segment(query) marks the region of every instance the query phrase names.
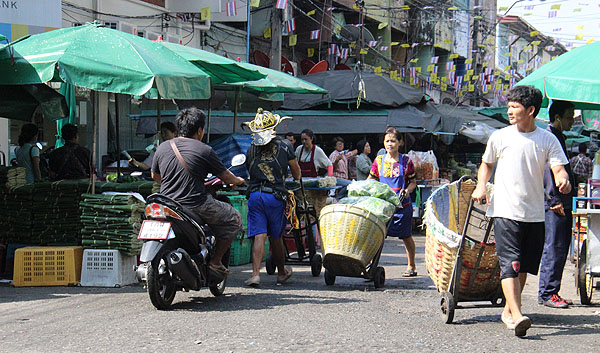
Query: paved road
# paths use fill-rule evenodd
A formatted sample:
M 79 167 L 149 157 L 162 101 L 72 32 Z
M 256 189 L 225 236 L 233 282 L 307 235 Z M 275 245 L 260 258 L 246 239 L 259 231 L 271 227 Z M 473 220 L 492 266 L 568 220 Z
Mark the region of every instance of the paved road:
M 283 286 L 275 286 L 275 276 L 262 275 L 262 286 L 257 289 L 243 287 L 243 281 L 250 275 L 249 265 L 234 268 L 225 296 L 214 299 L 207 290 L 189 293 L 178 293 L 173 311 L 161 312 L 153 308 L 143 288 L 139 285 L 122 288 L 82 288 L 72 287 L 20 288 L 0 287 L 0 352 L 46 352 L 67 351 L 118 352 L 133 351 L 138 352 L 205 351 L 215 352 L 278 351 L 357 351 L 482 352 L 503 351 L 526 352 L 593 352 L 600 348 L 600 305 L 585 307 L 576 305 L 566 310 L 550 309 L 536 304 L 537 278 L 531 277 L 524 294 L 524 311 L 532 318 L 533 324 L 526 339 L 516 338 L 499 320 L 500 308 L 457 309 L 453 325 L 444 324 L 439 317 L 439 295 L 426 275 L 423 260 L 424 236 L 417 236 L 419 277 L 407 279 L 400 276 L 406 265 L 406 259 L 401 242 L 387 239 L 382 261 L 387 273 L 386 290 L 376 290 L 364 280 L 338 277 L 335 287 L 326 287 L 322 276 L 313 278 L 308 267 L 294 266 L 295 273 L 290 282 Z M 575 300 L 573 269 L 570 265 L 565 272 L 564 293 Z

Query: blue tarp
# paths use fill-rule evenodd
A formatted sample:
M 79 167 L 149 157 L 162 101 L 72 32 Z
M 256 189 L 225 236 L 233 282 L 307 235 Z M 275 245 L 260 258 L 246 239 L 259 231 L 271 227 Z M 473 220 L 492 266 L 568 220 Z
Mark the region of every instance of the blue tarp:
M 245 154 L 251 145 L 252 139 L 251 135 L 236 134 L 232 134 L 211 142 L 209 145 L 213 148 L 215 152 L 228 169 L 231 165 L 231 161 L 234 156 L 238 154 Z M 249 175 L 245 165 L 231 168 L 231 171 L 234 175 L 245 178 L 249 178 Z

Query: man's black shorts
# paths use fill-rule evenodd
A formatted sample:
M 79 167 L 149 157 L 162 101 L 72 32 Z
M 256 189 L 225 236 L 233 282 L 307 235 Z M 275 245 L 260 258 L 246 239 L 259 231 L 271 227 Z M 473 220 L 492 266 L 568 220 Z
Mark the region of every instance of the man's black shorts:
M 518 277 L 518 273 L 530 273 L 537 276 L 544 245 L 544 241 L 545 233 L 544 222 L 522 222 L 504 218 L 494 218 L 494 231 L 496 243 L 496 249 L 500 265 L 501 273 L 501 279 Z

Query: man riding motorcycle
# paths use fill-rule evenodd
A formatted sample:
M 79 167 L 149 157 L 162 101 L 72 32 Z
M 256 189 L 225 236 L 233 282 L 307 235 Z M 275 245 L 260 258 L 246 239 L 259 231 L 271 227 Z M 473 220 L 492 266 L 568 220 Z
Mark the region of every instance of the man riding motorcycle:
M 227 251 L 236 235 L 243 231 L 240 213 L 227 203 L 216 200 L 205 191 L 204 182 L 208 173 L 217 176 L 225 183 L 239 185 L 244 184 L 244 179 L 234 175 L 225 167 L 211 147 L 201 141 L 204 135 L 206 116 L 200 109 L 191 108 L 180 111 L 176 118 L 176 125 L 179 132 L 179 137 L 166 141 L 159 146 L 155 154 L 152 164 L 152 177 L 156 182 L 161 184 L 160 193 L 178 202 L 183 206 L 197 213 L 213 230 L 217 239 L 215 254 L 210 260 L 209 269 L 222 277 L 228 273 L 228 269 L 221 262 L 223 256 Z

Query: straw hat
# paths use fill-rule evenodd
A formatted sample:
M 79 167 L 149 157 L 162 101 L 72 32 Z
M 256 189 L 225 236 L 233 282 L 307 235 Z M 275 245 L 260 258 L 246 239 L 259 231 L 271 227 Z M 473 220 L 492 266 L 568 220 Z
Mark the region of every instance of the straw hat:
M 263 108 L 258 108 L 257 113 L 254 120 L 244 123 L 249 127 L 253 134 L 253 144 L 260 146 L 268 144 L 275 136 L 275 129 L 283 120 L 287 119 L 291 119 L 291 117 L 281 117 L 278 115 L 262 109 Z

